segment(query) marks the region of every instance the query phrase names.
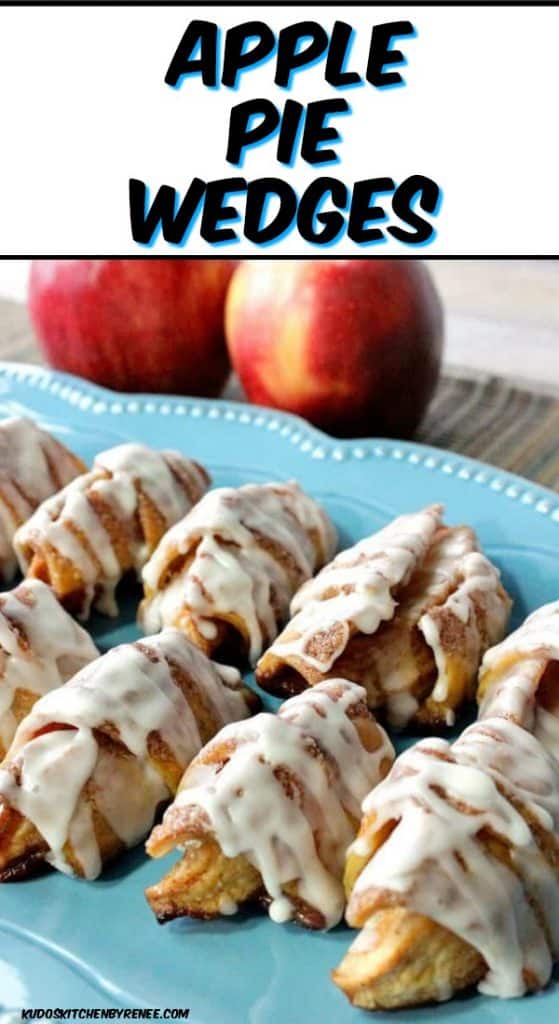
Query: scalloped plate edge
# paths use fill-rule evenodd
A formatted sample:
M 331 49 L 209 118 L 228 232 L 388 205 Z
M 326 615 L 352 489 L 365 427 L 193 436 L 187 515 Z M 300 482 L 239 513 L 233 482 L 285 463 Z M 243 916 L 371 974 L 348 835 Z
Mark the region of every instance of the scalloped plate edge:
M 446 450 L 416 442 L 381 438 L 338 439 L 320 430 L 296 415 L 272 408 L 231 400 L 157 394 L 116 392 L 67 373 L 30 364 L 0 361 L 0 377 L 39 391 L 46 391 L 78 412 L 99 415 L 141 414 L 167 416 L 186 416 L 195 419 L 223 419 L 273 432 L 311 458 L 339 462 L 372 458 L 386 458 L 404 461 L 484 486 L 510 500 L 515 500 L 559 524 L 559 495 L 544 486 L 489 464 Z

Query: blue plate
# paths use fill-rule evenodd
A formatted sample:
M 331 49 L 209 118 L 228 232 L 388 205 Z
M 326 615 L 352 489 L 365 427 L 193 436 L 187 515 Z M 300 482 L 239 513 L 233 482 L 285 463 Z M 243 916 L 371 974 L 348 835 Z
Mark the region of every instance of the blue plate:
M 514 597 L 514 626 L 533 608 L 559 596 L 559 497 L 524 480 L 449 453 L 409 443 L 375 440 L 339 442 L 294 417 L 242 404 L 192 399 L 114 394 L 68 376 L 31 367 L 0 364 L 0 415 L 28 413 L 89 461 L 97 451 L 126 440 L 141 440 L 157 447 L 173 446 L 207 464 L 217 485 L 295 477 L 329 509 L 345 546 L 382 526 L 392 515 L 443 500 L 450 523 L 466 522 L 475 526 L 488 553 L 502 569 L 505 584 Z M 158 927 L 143 897 L 143 889 L 163 875 L 165 863 L 150 862 L 140 848 L 127 854 L 93 884 L 73 880 L 54 872 L 36 880 L 2 887 L 0 894 L 0 1011 L 32 1007 L 190 1009 L 190 1020 L 198 1024 L 346 1024 L 365 1019 L 364 1012 L 352 1010 L 329 979 L 329 972 L 350 944 L 351 932 L 342 925 L 329 934 L 308 933 L 291 925 L 275 926 L 264 916 L 241 916 L 209 923 L 182 921 Z M 461 1024 L 527 1024 L 559 1018 L 559 994 L 556 981 L 543 994 L 512 1002 L 471 995 L 437 1007 L 375 1016 L 380 1021 L 426 1022 L 460 1020 Z M 118 622 L 98 617 L 91 626 L 96 641 L 103 650 L 138 636 L 134 620 L 137 595 L 130 594 Z

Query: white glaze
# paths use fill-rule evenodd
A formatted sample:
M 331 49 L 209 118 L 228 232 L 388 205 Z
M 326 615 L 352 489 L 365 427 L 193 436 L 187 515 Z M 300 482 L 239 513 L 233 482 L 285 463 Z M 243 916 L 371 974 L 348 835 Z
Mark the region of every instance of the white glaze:
M 348 814 L 357 819 L 362 798 L 381 779 L 381 767 L 392 762 L 394 754 L 390 741 L 379 726 L 379 749 L 369 754 L 363 747 L 357 730 L 346 711 L 365 699 L 365 690 L 355 684 L 333 679 L 284 703 L 277 715 L 265 714 L 223 729 L 214 742 L 234 741 L 234 752 L 225 766 L 217 770 L 196 760 L 187 773 L 173 806 L 203 808 L 224 855 L 231 858 L 243 853 L 258 870 L 271 901 L 269 913 L 273 921 L 282 922 L 293 916 L 293 904 L 282 888 L 288 882 L 297 881 L 298 896 L 322 913 L 327 929 L 335 925 L 343 915 L 344 897 L 341 881 L 345 851 L 355 832 Z M 278 773 L 284 771 L 295 786 L 295 795 L 285 791 Z
M 446 655 L 440 640 L 438 629 L 435 625 L 429 637 L 430 609 L 432 605 L 440 605 L 448 593 L 459 584 L 462 564 L 466 556 L 476 549 L 475 535 L 468 527 L 458 527 L 437 534 L 420 566 L 412 576 L 409 591 L 398 605 L 394 628 L 390 634 L 390 641 L 377 646 L 375 660 L 388 720 L 393 726 L 400 728 L 406 725 L 418 711 L 419 703 L 411 691 L 417 675 L 416 663 L 411 648 L 414 626 L 419 625 L 428 644 L 433 647 L 436 662 L 446 673 Z
M 540 607 L 528 617 L 521 626 L 500 644 L 489 650 L 483 660 L 480 676 L 480 686 L 486 689 L 479 708 L 479 718 L 498 716 L 510 718 L 532 731 L 549 753 L 559 760 L 559 692 L 554 706 L 545 708 L 538 702 L 538 689 L 542 676 L 550 663 L 559 661 L 559 601 Z
M 285 555 L 297 577 L 296 585 L 311 576 L 318 567 L 320 557 L 312 538 L 313 531 L 318 537 L 326 559 L 332 556 L 335 544 L 334 529 L 324 511 L 293 482 L 285 484 L 245 485 L 237 489 L 221 488 L 209 492 L 188 515 L 165 535 L 144 569 L 143 579 L 150 596 L 142 605 L 141 624 L 148 631 L 175 624 L 186 607 L 202 635 L 214 627 L 213 620 L 232 615 L 240 616 L 249 635 L 249 658 L 254 664 L 266 643 L 275 637 L 279 624 L 286 618 L 294 587 L 285 565 L 259 543 L 259 537 L 272 541 Z M 169 565 L 177 555 L 186 555 L 195 551 L 193 563 L 161 587 L 161 582 Z
M 35 824 L 50 846 L 48 861 L 63 872 L 71 872 L 63 848 L 70 835 L 86 878 L 96 877 L 102 865 L 89 811 L 80 797 L 84 785 L 90 778 L 98 791 L 97 804 L 126 847 L 138 842 L 150 828 L 158 805 L 172 796 L 148 755 L 147 741 L 151 732 L 158 732 L 183 770 L 202 746 L 197 722 L 185 696 L 173 678 L 172 664 L 185 671 L 212 708 L 218 727 L 248 714 L 237 671 L 213 664 L 176 630 L 168 630 L 140 644 L 119 646 L 86 667 L 63 687 L 48 693 L 40 699 L 18 729 L 6 760 L 20 765 L 22 784 L 17 784 L 8 770 L 0 770 L 0 795 Z M 98 744 L 94 730 L 103 730 L 108 724 L 117 730 L 121 741 L 136 758 L 130 762 L 111 759 Z M 37 732 L 56 721 L 73 728 L 66 730 L 55 730 L 37 738 Z
M 450 675 L 457 656 L 471 668 L 472 681 L 482 653 L 482 644 L 495 643 L 503 636 L 509 609 L 509 600 L 500 586 L 498 571 L 478 549 L 475 535 L 469 527 L 457 527 L 438 532 L 421 565 L 413 575 L 398 607 L 393 629 L 375 649 L 376 667 L 388 721 L 397 728 L 405 726 L 417 712 L 419 703 L 411 691 L 417 678 L 416 660 L 413 651 L 414 630 L 416 625 L 433 653 L 436 669 L 435 683 L 428 698 L 436 703 L 446 703 L 450 694 Z M 448 706 L 445 711 L 447 726 L 454 723 L 454 711 Z
M 158 452 L 142 444 L 128 443 L 111 449 L 98 455 L 95 459 L 94 465 L 103 467 L 115 478 L 122 477 L 124 488 L 128 479 L 138 480 L 142 489 L 165 519 L 168 527 L 177 522 L 188 510 L 191 504 L 185 496 L 183 489 L 179 487 L 169 465 L 164 456 L 171 455 L 179 462 L 192 480 L 201 496 L 207 488 L 206 479 L 198 466 L 177 452 Z M 136 498 L 131 496 L 131 510 L 136 508 Z
M 11 743 L 17 724 L 11 709 L 16 689 L 25 690 L 39 697 L 62 684 L 86 664 L 98 656 L 98 652 L 90 637 L 61 606 L 48 586 L 37 580 L 27 580 L 12 591 L 0 594 L 0 741 L 5 750 Z
M 353 925 L 358 901 L 369 891 L 387 890 L 400 895 L 407 906 L 441 924 L 479 950 L 489 968 L 479 987 L 482 992 L 510 998 L 526 991 L 522 970 L 529 968 L 542 986 L 549 980 L 553 957 L 559 952 L 559 875 L 551 870 L 538 847 L 529 826 L 499 787 L 533 813 L 543 829 L 557 836 L 559 828 L 559 777 L 556 764 L 535 737 L 511 720 L 494 717 L 472 725 L 452 747 L 444 740 L 433 738 L 423 740 L 398 758 L 388 778 L 364 800 L 363 811 L 375 815 L 375 833 L 388 821 L 397 821 L 396 827 L 359 875 L 347 911 L 348 922 Z M 509 844 L 516 874 L 488 852 L 475 835 L 485 826 Z M 551 947 L 525 893 L 536 898 L 551 936 Z M 361 856 L 371 853 L 372 835 L 361 835 L 351 848 Z M 451 799 L 476 810 L 468 814 L 452 805 Z
M 48 543 L 74 565 L 84 583 L 85 595 L 82 613 L 86 618 L 94 599 L 98 608 L 111 616 L 117 614 L 114 592 L 122 573 L 108 533 L 89 499 L 96 493 L 110 506 L 121 523 L 131 554 L 133 566 L 139 574 L 150 554 L 146 540 L 138 531 L 136 519 L 139 506 L 139 495 L 142 490 L 152 501 L 169 526 L 188 511 L 192 503 L 186 491 L 174 477 L 166 460 L 169 454 L 179 462 L 189 482 L 192 493 L 199 496 L 205 488 L 205 480 L 197 465 L 176 453 L 156 452 L 141 444 L 125 444 L 98 454 L 91 472 L 81 475 L 53 497 L 42 503 L 27 523 L 18 530 L 15 539 L 15 547 L 23 572 L 28 568 L 27 547 L 35 548 Z M 84 546 L 71 529 L 73 523 L 87 538 L 91 550 Z
M 26 417 L 15 417 L 0 422 L 0 571 L 4 579 L 9 580 L 14 576 L 17 565 L 12 543 L 17 528 L 29 518 L 37 506 L 56 491 L 79 474 L 79 465 L 73 455 L 54 438 Z M 57 479 L 52 476 L 51 465 L 56 468 Z
M 425 555 L 441 522 L 442 507 L 434 506 L 418 513 L 400 516 L 383 529 L 341 553 L 314 578 L 305 583 L 294 597 L 291 604 L 292 619 L 288 626 L 289 640 L 284 632 L 271 647 L 271 652 L 279 658 L 295 657 L 322 673 L 328 673 L 346 646 L 353 630 L 372 635 L 381 623 L 392 618 L 396 607 L 394 589 L 406 583 Z M 322 658 L 309 652 L 308 646 L 316 635 L 331 630 L 336 625 L 339 639 Z M 324 597 L 330 588 L 335 588 L 334 596 Z
M 291 604 L 294 617 L 263 658 L 262 671 L 265 680 L 268 654 L 299 669 L 326 675 L 336 670 L 336 663 L 355 633 L 374 636 L 384 623 L 385 628 L 371 644 L 367 657 L 374 666 L 376 694 L 370 701 L 384 705 L 389 723 L 400 729 L 418 712 L 419 702 L 412 692 L 418 673 L 414 644 L 416 628 L 432 651 L 437 672 L 429 699 L 444 705 L 450 697 L 450 679 L 458 658 L 471 672 L 471 683 L 483 652 L 482 647 L 498 641 L 504 633 L 510 602 L 500 585 L 498 571 L 478 549 L 475 535 L 469 527 L 440 529 L 440 506 L 398 518 L 383 530 L 342 553 L 314 579 L 303 585 Z M 455 719 L 451 706 L 443 710 L 449 726 Z M 328 642 L 319 644 L 320 636 L 327 636 Z
M 556 711 L 551 713 L 537 704 L 535 712 L 534 734 L 550 754 L 559 760 L 559 717 Z
M 502 642 L 487 652 L 483 660 L 482 672 L 495 667 L 505 654 L 518 652 L 535 654 L 544 653 L 548 659 L 559 660 L 559 600 L 542 606 L 532 612 L 516 630 L 508 635 Z
M 434 655 L 437 669 L 437 680 L 429 697 L 436 702 L 445 702 L 449 694 L 449 656 L 456 653 L 451 644 L 445 643 L 444 634 L 440 628 L 441 618 L 448 630 L 449 619 L 455 618 L 463 628 L 464 653 L 468 653 L 473 667 L 477 666 L 482 653 L 481 647 L 482 637 L 479 632 L 476 613 L 482 615 L 487 643 L 494 644 L 502 637 L 505 629 L 510 606 L 500 587 L 499 574 L 497 570 L 481 552 L 470 552 L 457 559 L 455 566 L 457 584 L 442 605 L 427 612 L 421 617 L 418 626 Z

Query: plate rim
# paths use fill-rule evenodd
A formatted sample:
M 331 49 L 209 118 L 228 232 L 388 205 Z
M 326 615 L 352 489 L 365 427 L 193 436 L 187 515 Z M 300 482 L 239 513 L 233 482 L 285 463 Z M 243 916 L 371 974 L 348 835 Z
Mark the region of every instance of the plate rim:
M 355 461 L 364 462 L 368 459 L 393 459 L 459 478 L 464 483 L 472 482 L 538 513 L 559 526 L 559 493 L 541 484 L 492 464 L 446 449 L 412 440 L 377 437 L 337 438 L 316 427 L 298 415 L 271 407 L 230 399 L 146 392 L 118 392 L 67 372 L 35 364 L 0 360 L 0 378 L 48 393 L 77 411 L 97 415 L 182 415 L 197 419 L 223 419 L 268 430 L 312 459 L 339 462 Z

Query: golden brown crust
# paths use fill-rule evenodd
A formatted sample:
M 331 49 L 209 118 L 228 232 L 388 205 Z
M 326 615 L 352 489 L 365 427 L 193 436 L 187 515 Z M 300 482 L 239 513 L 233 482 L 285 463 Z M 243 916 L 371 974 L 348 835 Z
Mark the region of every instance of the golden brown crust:
M 86 471 L 84 463 L 56 439 L 25 417 L 15 417 L 0 422 L 0 509 L 4 509 L 0 525 L 0 578 L 7 583 L 13 579 L 17 568 L 17 559 L 14 548 L 14 534 L 31 516 L 42 501 L 52 496 L 76 477 Z
M 0 882 L 8 880 L 20 880 L 34 874 L 44 862 L 49 850 L 48 845 L 34 825 L 9 805 L 0 796 Z M 80 798 L 91 810 L 102 863 L 106 863 L 122 851 L 123 845 L 98 808 L 96 788 L 91 778 L 83 788 Z M 141 773 L 136 768 L 136 759 L 118 739 L 114 739 L 106 732 L 95 730 L 95 737 L 99 745 L 98 765 L 102 760 L 106 763 L 108 772 L 117 773 L 125 764 L 129 783 L 141 785 Z M 70 867 L 77 876 L 83 876 L 83 869 L 69 840 L 64 847 L 64 853 Z M 7 763 L 3 767 L 17 772 L 17 760 L 14 765 Z M 36 736 L 49 732 L 47 727 Z M 52 725 L 52 729 L 68 727 Z
M 165 624 L 178 629 L 208 657 L 217 659 L 225 663 L 239 663 L 246 655 L 250 643 L 245 623 L 241 616 L 235 614 L 216 616 L 212 619 L 215 633 L 210 637 L 201 632 L 191 611 L 186 605 L 179 609 L 174 619 Z M 177 576 L 186 574 L 194 560 L 199 542 L 199 538 L 194 540 L 187 553 L 177 553 L 168 563 L 158 582 L 156 591 L 144 584 L 144 598 L 140 606 L 140 618 L 142 606 L 149 604 L 159 590 L 163 589 Z M 197 579 L 198 585 L 202 587 L 202 581 Z
M 26 576 L 40 579 L 49 584 L 61 602 L 70 611 L 78 613 L 83 605 L 86 592 L 86 584 L 77 566 L 39 535 L 30 534 L 22 553 L 28 565 Z M 123 576 L 133 568 L 132 552 L 126 524 L 116 517 L 114 510 L 95 490 L 89 489 L 86 493 L 86 499 L 99 517 L 108 537 Z M 139 497 L 144 506 L 141 529 L 149 530 L 156 538 L 155 545 L 164 532 L 165 524 L 155 506 L 144 496 Z M 101 564 L 97 554 L 87 535 L 74 523 L 69 522 L 66 526 L 74 535 L 100 573 Z M 91 474 L 91 482 L 110 479 L 110 472 L 100 468 Z M 61 505 L 60 513 L 64 512 Z
M 156 620 L 150 618 L 152 605 L 162 593 L 176 581 L 189 579 L 203 596 L 208 610 L 206 617 L 212 626 L 211 635 L 199 623 L 202 616 L 177 598 L 174 608 L 165 607 L 164 618 L 158 621 L 179 629 L 208 656 L 236 664 L 247 659 L 253 640 L 250 624 L 236 608 L 218 607 L 209 592 L 201 571 L 202 561 L 196 562 L 199 547 L 204 539 L 204 525 L 191 525 L 186 519 L 184 536 L 168 535 L 157 554 L 161 556 L 151 574 L 144 574 L 144 597 L 139 610 L 139 621 L 150 632 L 154 630 Z M 281 540 L 264 532 L 251 523 L 247 526 L 241 510 L 238 520 L 250 535 L 252 544 L 281 567 L 284 578 L 282 589 L 292 596 L 307 577 L 309 567 L 298 563 L 297 558 Z M 270 643 L 286 618 L 285 597 L 274 589 L 273 574 L 270 574 L 266 614 L 261 614 L 261 608 L 255 607 L 263 647 Z M 303 531 L 314 553 L 309 562 L 317 568 L 321 567 L 329 556 L 328 532 L 299 522 L 295 508 L 277 512 L 284 524 Z M 217 524 L 212 529 L 212 536 L 217 545 L 235 561 L 241 561 L 246 549 Z M 234 492 L 219 497 L 224 509 L 236 509 L 238 495 Z M 264 486 L 281 491 L 280 484 Z M 258 501 L 258 493 L 253 500 Z
M 255 897 L 262 887 L 260 874 L 242 855 L 232 859 L 225 857 L 214 839 L 206 837 L 189 842 L 181 858 L 167 873 L 161 881 L 146 890 L 146 898 L 160 923 L 182 916 L 208 919 L 221 915 L 224 906 L 240 904 Z M 153 844 L 147 851 L 155 849 Z
M 479 706 L 499 683 L 502 679 L 506 679 L 509 673 L 517 665 L 521 664 L 525 657 L 525 653 L 520 650 L 511 650 L 502 654 L 495 666 L 488 670 L 483 666 L 479 676 L 476 698 Z M 547 663 L 547 659 L 543 656 L 541 658 L 541 672 L 543 672 Z M 535 676 L 535 682 L 536 690 L 539 685 L 540 675 Z
M 367 1009 L 397 1009 L 447 999 L 455 993 L 476 984 L 485 974 L 486 964 L 474 948 L 438 924 L 401 906 L 394 906 L 378 910 L 371 917 L 365 930 L 332 974 L 333 981 L 346 995 L 353 1005 Z
M 205 919 L 211 919 L 234 910 L 241 905 L 254 902 L 265 908 L 270 902 L 270 897 L 266 894 L 259 871 L 242 855 L 226 858 L 215 839 L 209 835 L 203 835 L 204 827 L 202 823 L 197 827 L 194 821 L 181 858 L 160 881 L 145 891 L 146 898 L 160 924 L 184 916 Z M 324 916 L 299 896 L 297 882 L 288 882 L 281 888 L 291 901 L 294 921 L 307 929 L 322 930 L 325 926 Z M 158 840 L 157 836 L 147 844 L 148 852 L 156 856 L 162 855 L 172 844 Z M 200 831 L 200 838 L 191 838 L 196 831 Z
M 288 645 L 299 638 L 296 616 L 285 628 L 276 643 L 285 649 L 279 654 L 273 645 L 261 658 L 256 669 L 256 681 L 265 690 L 277 696 L 291 696 L 326 679 L 340 676 L 363 685 L 367 691 L 369 707 L 376 711 L 387 706 L 389 716 L 399 725 L 397 702 L 393 714 L 390 703 L 401 694 L 405 694 L 416 708 L 409 713 L 409 719 L 421 727 L 437 728 L 446 726 L 452 721 L 455 710 L 465 701 L 474 698 L 479 659 L 489 645 L 499 639 L 489 635 L 483 592 L 469 592 L 474 623 L 464 624 L 445 603 L 462 581 L 460 574 L 446 578 L 444 586 L 437 582 L 436 551 L 455 535 L 460 535 L 473 553 L 478 550 L 474 532 L 467 527 L 440 527 L 424 566 L 419 567 L 405 586 L 395 588 L 392 595 L 397 605 L 394 618 L 382 623 L 372 635 L 360 633 L 352 622 L 332 626 L 329 630 L 315 633 L 308 641 L 306 651 L 320 661 L 327 661 L 331 652 L 339 648 L 339 632 L 347 628 L 349 637 L 342 652 L 327 672 L 322 672 Z M 433 692 L 439 673 L 434 652 L 419 627 L 420 619 L 427 614 L 436 627 L 445 656 L 446 695 L 435 699 Z M 501 585 L 497 584 L 496 592 L 504 610 L 510 607 L 510 599 Z M 401 689 L 394 691 L 387 679 L 400 680 Z M 335 596 L 335 587 L 322 596 Z
M 227 912 L 227 907 L 254 900 L 265 907 L 272 901 L 259 870 L 243 856 L 229 858 L 224 855 L 208 814 L 198 802 L 181 802 L 180 796 L 166 812 L 162 823 L 154 828 L 146 844 L 148 854 L 157 859 L 178 848 L 182 858 L 160 882 L 146 893 L 148 901 L 161 921 L 177 916 L 210 917 Z M 318 811 L 315 795 L 306 783 L 304 770 L 293 768 L 287 757 L 284 763 L 267 762 L 271 774 L 281 786 L 287 802 L 302 812 L 312 824 L 313 847 L 324 869 L 330 871 L 333 841 Z M 226 736 L 219 735 L 202 749 L 185 774 L 179 791 L 198 786 L 200 778 L 217 778 L 230 762 L 239 756 L 243 764 L 243 745 L 252 745 L 258 735 L 258 725 L 253 736 L 249 728 Z M 380 779 L 389 772 L 393 757 L 385 735 L 371 715 L 363 698 L 357 696 L 344 712 L 356 729 L 362 750 L 379 757 L 375 767 Z M 302 877 L 296 877 L 277 886 L 289 899 L 292 919 L 308 928 L 321 929 L 329 926 L 323 912 L 301 896 Z M 302 732 L 305 753 L 319 765 L 329 789 L 335 788 L 339 783 L 340 765 L 312 735 L 312 726 L 306 725 Z M 338 681 L 329 686 L 329 699 L 335 703 L 347 693 L 347 682 Z M 297 709 L 296 704 L 283 712 L 287 721 L 297 722 Z M 359 824 L 343 806 L 342 810 L 354 835 Z M 237 790 L 237 796 L 242 797 L 251 784 L 249 773 Z M 255 747 L 255 757 L 265 764 L 268 758 Z
M 36 873 L 44 863 L 44 858 L 48 850 L 48 846 L 40 834 L 31 823 L 0 798 L 0 882 L 20 880 Z
M 120 570 L 120 579 L 139 568 L 136 564 L 138 545 L 145 546 L 146 558 L 154 551 L 170 524 L 152 498 L 143 488 L 139 479 L 133 481 L 138 503 L 134 515 L 129 520 L 118 513 L 117 506 L 94 485 L 99 481 L 111 481 L 113 473 L 100 465 L 95 465 L 85 478 L 84 496 L 102 525 Z M 66 608 L 73 613 L 81 613 L 88 602 L 88 586 L 77 565 L 50 544 L 40 528 L 34 529 L 32 520 L 29 527 L 19 539 L 21 560 L 27 565 L 26 575 L 48 583 Z M 209 480 L 208 473 L 194 462 L 201 477 L 201 487 L 194 473 L 189 474 L 172 453 L 164 453 L 165 461 L 179 487 L 191 503 L 199 499 Z M 101 563 L 92 541 L 78 524 L 68 520 L 65 514 L 65 504 L 62 499 L 59 509 L 52 509 L 53 521 L 63 516 L 65 527 L 75 536 L 100 576 L 94 600 L 101 596 L 104 583 Z
M 355 891 L 356 882 L 364 869 L 389 838 L 398 824 L 398 820 L 388 819 L 379 827 L 375 812 L 363 816 L 358 835 L 360 840 L 348 852 L 343 883 L 349 905 L 348 918 L 353 926 L 362 929 L 332 977 L 354 1005 L 370 1009 L 401 1008 L 449 998 L 457 992 L 482 980 L 487 972 L 487 965 L 481 954 L 467 942 L 432 919 L 418 914 L 408 905 L 403 894 L 371 885 Z M 484 824 L 475 835 L 475 841 L 490 859 L 506 867 L 518 880 L 523 894 L 547 940 L 549 948 L 553 947 L 544 908 L 540 906 L 527 885 L 509 842 Z M 545 828 L 530 807 L 521 802 L 502 777 L 494 780 L 500 793 L 528 825 L 533 839 L 551 869 L 559 880 L 559 837 Z M 436 793 L 461 814 L 478 815 L 476 808 L 431 784 Z M 502 737 L 489 720 L 481 723 L 485 739 L 501 743 Z M 542 982 L 526 967 L 522 975 L 528 992 L 539 988 Z M 424 754 L 445 761 L 453 761 L 452 748 L 448 752 L 424 746 Z M 453 854 L 464 871 L 469 869 L 457 849 Z
M 88 471 L 84 461 L 60 442 L 56 439 L 52 439 L 54 442 L 54 448 L 52 454 L 47 450 L 45 450 L 45 456 L 54 484 L 52 493 L 55 493 L 67 484 L 69 480 Z
M 50 494 L 54 494 L 76 477 L 86 472 L 87 467 L 83 460 L 50 434 L 42 433 L 42 438 L 33 432 L 30 442 L 32 447 L 38 444 L 44 457 L 52 483 Z M 9 442 L 9 434 L 5 438 L 5 424 L 0 422 L 0 501 L 8 510 L 12 519 L 16 525 L 22 525 L 23 520 L 10 497 L 10 487 L 22 498 L 30 509 L 36 508 L 38 503 L 36 494 L 32 495 L 25 488 L 17 475 L 17 466 L 13 462 L 13 452 Z M 47 494 L 42 494 L 45 499 Z
M 17 688 L 14 692 L 13 699 L 10 710 L 18 726 L 27 715 L 37 699 L 37 694 L 25 689 Z M 2 761 L 7 752 L 0 739 L 0 761 Z
M 100 729 L 93 729 L 98 751 L 95 772 L 85 785 L 79 798 L 80 802 L 87 804 L 92 816 L 101 861 L 103 865 L 121 853 L 125 847 L 103 814 L 103 792 L 97 788 L 96 777 L 103 779 L 110 778 L 122 792 L 140 790 L 144 783 L 144 768 L 142 763 L 122 742 L 118 731 L 111 722 L 105 722 Z M 34 826 L 0 798 L 0 881 L 10 877 L 22 878 L 33 872 L 49 852 L 48 846 Z M 222 724 L 218 719 L 216 710 L 205 696 L 193 677 L 174 662 L 168 661 L 174 681 L 182 691 L 192 711 L 202 739 L 205 743 L 214 736 Z M 153 731 L 147 735 L 147 750 L 150 762 L 169 790 L 169 799 L 175 794 L 185 769 L 158 731 Z M 83 870 L 70 839 L 64 847 L 65 858 L 76 875 L 83 876 Z M 241 693 L 249 709 L 255 710 L 260 703 L 258 696 L 245 687 L 241 687 Z M 74 728 L 63 723 L 54 722 L 35 733 L 33 739 L 48 732 Z M 2 767 L 18 777 L 17 754 L 14 762 L 5 762 Z M 140 641 L 135 646 L 149 658 L 154 657 L 148 645 Z

